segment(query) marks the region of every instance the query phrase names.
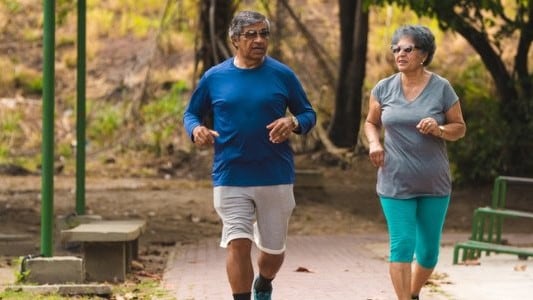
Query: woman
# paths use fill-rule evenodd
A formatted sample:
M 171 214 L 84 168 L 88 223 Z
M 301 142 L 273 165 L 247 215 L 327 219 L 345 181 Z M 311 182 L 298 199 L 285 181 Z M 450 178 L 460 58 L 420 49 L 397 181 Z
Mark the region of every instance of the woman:
M 369 110 L 364 128 L 369 144 L 369 157 L 374 166 L 378 167 L 377 191 L 387 223 L 390 241 L 390 262 L 389 271 L 398 300 L 417 299 L 422 287 L 430 276 L 437 263 L 442 230 L 451 195 L 451 178 L 445 141 L 454 141 L 465 136 L 466 128 L 458 97 L 448 81 L 442 77 L 426 69 L 433 57 L 436 48 L 433 33 L 426 27 L 414 24 L 397 29 L 393 35 L 391 49 L 399 72 L 378 82 L 372 91 L 369 101 Z M 384 141 L 380 141 L 381 128 L 384 128 Z

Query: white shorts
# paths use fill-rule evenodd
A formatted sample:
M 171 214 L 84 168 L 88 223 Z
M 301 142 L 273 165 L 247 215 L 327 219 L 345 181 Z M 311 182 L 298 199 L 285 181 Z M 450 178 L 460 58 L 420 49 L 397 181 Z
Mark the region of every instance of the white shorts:
M 227 186 L 218 186 L 214 188 L 214 206 L 223 223 L 222 234 L 220 246 L 225 248 L 233 239 L 246 238 L 254 241 L 260 250 L 270 254 L 282 254 L 285 250 L 289 219 L 295 206 L 295 202 L 292 183 L 284 185 L 243 187 Z

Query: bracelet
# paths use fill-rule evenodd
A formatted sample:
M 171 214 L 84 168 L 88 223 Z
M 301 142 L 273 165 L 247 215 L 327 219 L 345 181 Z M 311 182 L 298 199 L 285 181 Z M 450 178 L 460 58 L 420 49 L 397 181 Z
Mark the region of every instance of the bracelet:
M 440 132 L 439 137 L 439 138 L 443 138 L 444 132 L 444 126 L 440 125 L 441 126 L 438 126 Z

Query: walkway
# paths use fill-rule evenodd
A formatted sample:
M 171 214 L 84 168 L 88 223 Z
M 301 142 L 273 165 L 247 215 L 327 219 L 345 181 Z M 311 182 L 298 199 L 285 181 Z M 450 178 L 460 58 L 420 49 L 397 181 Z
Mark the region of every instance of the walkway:
M 388 276 L 388 265 L 386 261 L 388 249 L 386 234 L 370 235 L 372 234 L 351 236 L 289 236 L 287 256 L 283 267 L 274 282 L 273 300 L 303 299 L 310 300 L 317 299 L 391 300 L 395 299 L 393 289 Z M 432 280 L 435 285 L 428 286 L 422 291 L 421 300 L 443 300 L 447 299 L 470 300 L 530 299 L 533 288 L 533 261 L 519 261 L 516 256 L 506 255 L 494 255 L 482 258 L 479 266 L 452 265 L 453 242 L 466 239 L 466 235 L 444 235 L 440 261 Z M 231 300 L 231 294 L 225 272 L 225 250 L 218 247 L 217 240 L 208 240 L 195 244 L 177 247 L 175 253 L 170 259 L 164 281 L 165 287 L 172 291 L 178 300 Z M 517 236 L 523 240 L 525 236 Z

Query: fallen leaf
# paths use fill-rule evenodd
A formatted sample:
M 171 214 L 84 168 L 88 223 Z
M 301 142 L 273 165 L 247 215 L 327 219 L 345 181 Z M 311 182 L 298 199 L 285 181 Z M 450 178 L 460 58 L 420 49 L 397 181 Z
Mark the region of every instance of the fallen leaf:
M 527 265 L 523 264 L 521 265 L 515 265 L 514 267 L 514 271 L 518 271 L 523 272 L 521 271 L 526 271 L 527 267 Z
M 468 266 L 474 266 L 481 265 L 480 261 L 476 259 L 472 260 L 466 260 L 461 264 Z
M 299 267 L 294 271 L 297 272 L 312 273 L 310 270 L 304 267 Z

